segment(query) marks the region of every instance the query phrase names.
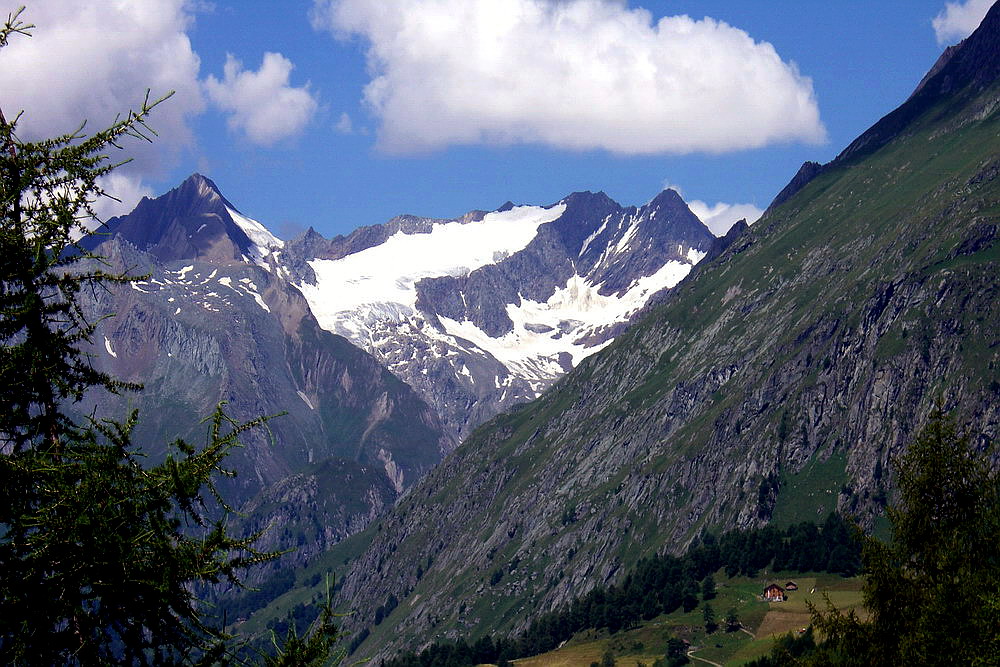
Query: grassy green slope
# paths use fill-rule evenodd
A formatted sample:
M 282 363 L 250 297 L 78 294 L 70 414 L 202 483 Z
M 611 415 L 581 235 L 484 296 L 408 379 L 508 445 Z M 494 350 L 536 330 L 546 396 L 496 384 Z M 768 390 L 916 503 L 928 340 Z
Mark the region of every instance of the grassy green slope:
M 688 641 L 694 656 L 725 665 L 740 665 L 769 653 L 777 638 L 790 632 L 794 633 L 810 624 L 809 603 L 825 610 L 826 599 L 843 612 L 854 610 L 863 615 L 860 577 L 844 578 L 827 574 L 773 573 L 770 578 L 722 578 L 720 573 L 718 596 L 710 601 L 720 627 L 711 633 L 705 630 L 702 606 L 686 613 L 680 610 L 643 623 L 638 627 L 612 634 L 605 630 L 589 630 L 578 634 L 557 650 L 514 661 L 518 667 L 573 667 L 601 661 L 605 652 L 610 651 L 621 666 L 642 662 L 649 665 L 666 653 L 668 639 L 675 637 Z M 788 600 L 778 603 L 768 603 L 758 598 L 762 589 L 770 581 L 791 581 L 798 583 L 799 591 L 788 591 Z M 734 610 L 743 629 L 726 632 L 724 620 L 729 610 Z
M 533 613 L 544 611 L 610 579 L 646 553 L 681 549 L 701 528 L 814 518 L 832 505 L 876 517 L 886 494 L 892 455 L 898 453 L 938 399 L 957 409 L 960 419 L 996 433 L 1000 403 L 997 276 L 1000 272 L 997 226 L 1000 215 L 1000 117 L 996 86 L 955 109 L 931 105 L 902 135 L 862 160 L 833 166 L 757 224 L 722 256 L 683 283 L 668 301 L 534 403 L 486 424 L 386 516 L 345 582 L 343 597 L 359 610 L 351 622 L 361 628 L 391 592 L 402 602 L 362 648 L 362 655 L 418 646 L 435 638 L 523 628 Z

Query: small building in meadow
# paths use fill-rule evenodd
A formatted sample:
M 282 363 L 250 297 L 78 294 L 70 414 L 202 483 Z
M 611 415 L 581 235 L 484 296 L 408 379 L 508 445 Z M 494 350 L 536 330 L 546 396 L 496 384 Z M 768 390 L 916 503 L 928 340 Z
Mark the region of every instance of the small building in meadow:
M 794 591 L 798 590 L 798 587 L 795 581 L 790 581 L 786 583 L 785 588 L 786 591 Z
M 785 600 L 785 593 L 783 588 L 776 584 L 771 584 L 765 588 L 763 592 L 763 597 L 766 602 L 781 602 Z

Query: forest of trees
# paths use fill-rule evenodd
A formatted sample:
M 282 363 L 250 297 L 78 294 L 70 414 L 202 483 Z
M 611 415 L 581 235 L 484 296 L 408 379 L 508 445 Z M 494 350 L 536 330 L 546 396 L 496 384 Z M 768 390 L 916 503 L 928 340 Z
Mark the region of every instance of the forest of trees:
M 840 517 L 832 514 L 822 526 L 802 523 L 782 531 L 769 527 L 753 531 L 727 533 L 716 539 L 708 535 L 694 545 L 683 558 L 664 557 L 644 560 L 617 586 L 596 589 L 564 609 L 539 618 L 517 638 L 485 636 L 471 645 L 464 641 L 434 644 L 418 654 L 408 653 L 385 662 L 383 667 L 462 667 L 483 662 L 498 662 L 550 651 L 577 632 L 587 628 L 606 628 L 614 632 L 681 607 L 690 612 L 712 592 L 711 573 L 723 567 L 729 575 L 754 576 L 760 568 L 837 572 L 848 576 L 864 570 L 863 601 L 867 618 L 831 607 L 812 610 L 812 623 L 803 635 L 778 638 L 770 654 L 751 663 L 750 667 L 906 665 L 1000 665 L 1000 533 L 1000 477 L 991 459 L 992 449 L 976 449 L 971 438 L 957 426 L 953 418 L 936 409 L 905 454 L 893 463 L 899 501 L 887 509 L 892 538 L 886 543 L 869 534 L 853 540 L 854 533 Z M 673 664 L 666 654 L 662 664 Z
M 709 533 L 694 542 L 683 557 L 663 556 L 640 560 L 636 567 L 618 585 L 596 588 L 560 610 L 538 617 L 527 630 L 513 638 L 487 635 L 475 641 L 438 642 L 419 653 L 406 653 L 384 662 L 384 667 L 462 667 L 484 663 L 494 663 L 548 652 L 583 629 L 606 629 L 613 633 L 636 626 L 642 621 L 680 609 L 691 611 L 703 601 L 714 597 L 713 574 L 723 567 L 729 576 L 756 576 L 765 566 L 773 570 L 828 572 L 849 576 L 857 575 L 861 564 L 861 550 L 849 526 L 840 515 L 832 512 L 821 526 L 806 521 L 783 529 L 768 526 L 757 530 L 728 532 L 717 538 Z
M 751 667 L 775 667 L 779 665 L 1000 665 L 1000 515 L 1000 476 L 991 460 L 992 450 L 976 450 L 970 437 L 957 426 L 953 418 L 937 410 L 895 466 L 899 502 L 887 510 L 893 538 L 887 543 L 870 536 L 863 537 L 862 554 L 865 576 L 862 599 L 869 618 L 863 620 L 853 612 L 845 614 L 831 607 L 813 611 L 813 626 L 824 640 L 815 644 L 811 633 L 805 638 L 779 640 L 769 656 L 757 660 Z

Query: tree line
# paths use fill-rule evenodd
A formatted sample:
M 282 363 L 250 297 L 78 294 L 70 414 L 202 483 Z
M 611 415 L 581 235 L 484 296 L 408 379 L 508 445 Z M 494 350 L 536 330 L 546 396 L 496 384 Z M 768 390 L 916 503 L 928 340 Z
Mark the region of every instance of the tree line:
M 662 555 L 643 559 L 617 585 L 597 587 L 559 610 L 539 616 L 527 629 L 515 637 L 486 635 L 474 641 L 436 642 L 419 653 L 408 652 L 383 662 L 383 667 L 462 667 L 484 663 L 497 663 L 540 654 L 554 649 L 577 633 L 587 629 L 606 629 L 612 633 L 637 626 L 640 622 L 681 609 L 688 612 L 715 596 L 713 574 L 723 568 L 729 576 L 756 576 L 768 565 L 773 570 L 828 572 L 849 576 L 857 575 L 861 564 L 860 546 L 847 522 L 839 514 L 831 513 L 822 525 L 804 522 L 782 529 L 769 526 L 747 531 L 729 531 L 718 537 L 708 532 L 694 542 L 683 556 Z
M 853 611 L 843 613 L 828 604 L 825 609 L 812 609 L 812 625 L 825 640 L 817 644 L 811 631 L 799 638 L 787 637 L 777 642 L 769 655 L 747 664 L 752 667 L 851 665 L 1000 665 L 1000 558 L 996 549 L 1000 541 L 1000 475 L 991 459 L 992 447 L 977 448 L 969 434 L 959 429 L 953 418 L 936 410 L 906 453 L 895 464 L 899 503 L 887 509 L 893 537 L 887 544 L 867 535 L 861 539 L 865 579 L 862 591 L 867 618 L 863 619 Z

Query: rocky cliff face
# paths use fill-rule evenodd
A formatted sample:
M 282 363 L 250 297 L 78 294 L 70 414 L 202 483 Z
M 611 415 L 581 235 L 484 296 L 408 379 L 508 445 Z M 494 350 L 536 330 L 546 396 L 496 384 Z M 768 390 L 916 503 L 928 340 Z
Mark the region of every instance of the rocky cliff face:
M 195 175 L 175 191 L 155 200 L 144 200 L 133 214 L 113 221 L 95 249 L 115 266 L 149 275 L 112 291 L 95 293 L 89 307 L 92 317 L 115 314 L 99 323 L 93 352 L 95 365 L 113 376 L 146 385 L 142 393 L 92 397 L 78 409 L 88 412 L 99 406 L 99 414 L 122 415 L 129 406 L 140 409 L 139 429 L 134 436 L 152 456 L 162 456 L 166 443 L 179 436 L 198 443 L 205 435 L 199 419 L 209 414 L 218 402 L 225 402 L 228 415 L 239 421 L 285 413 L 244 434 L 244 446 L 228 459 L 238 476 L 224 484 L 228 500 L 236 505 L 279 483 L 255 503 L 260 507 L 308 478 L 321 507 L 312 519 L 324 523 L 319 549 L 362 527 L 454 447 L 433 411 L 410 389 L 365 352 L 319 327 L 302 295 L 263 260 L 282 245 L 261 226 L 238 213 L 207 179 Z M 332 497 L 344 503 L 343 511 L 326 506 Z M 367 481 L 364 489 L 339 473 Z M 356 498 L 347 500 L 346 488 L 357 491 Z M 317 478 L 329 486 L 318 490 Z
M 319 539 L 305 551 L 320 551 L 364 525 L 390 503 L 380 485 L 368 486 L 362 504 L 336 513 L 328 498 L 346 499 L 332 470 L 366 480 L 378 469 L 397 496 L 428 470 L 472 428 L 503 409 L 534 398 L 582 359 L 605 346 L 650 299 L 675 284 L 715 245 L 715 240 L 674 191 L 667 191 L 642 208 L 623 208 L 602 194 L 577 193 L 550 207 L 506 206 L 495 212 L 474 211 L 452 221 L 405 216 L 328 241 L 312 230 L 287 244 L 235 208 L 209 179 L 196 174 L 162 197 L 143 200 L 130 215 L 111 220 L 106 230 L 87 239 L 84 245 L 130 271 L 150 275 L 111 293 L 94 294 L 91 315 L 117 314 L 101 324 L 93 351 L 96 364 L 117 377 L 146 385 L 141 395 L 125 397 L 95 396 L 79 409 L 86 412 L 97 406 L 122 413 L 132 404 L 143 412 L 136 438 L 157 456 L 173 437 L 200 438 L 198 419 L 222 401 L 237 421 L 283 412 L 268 427 L 246 434 L 246 447 L 231 458 L 239 475 L 224 488 L 233 503 L 251 499 L 254 511 L 274 510 L 260 521 L 288 524 L 275 497 L 297 498 L 306 504 L 291 510 L 301 525 L 285 525 L 284 532 Z M 313 522 L 325 526 L 320 532 L 302 527 Z M 322 467 L 331 456 L 340 463 Z
M 290 551 L 277 560 L 249 573 L 253 581 L 263 580 L 272 572 L 280 569 L 301 567 L 343 540 L 363 530 L 392 506 L 399 494 L 392 480 L 384 474 L 381 464 L 365 465 L 349 459 L 333 457 L 311 465 L 272 484 L 241 507 L 242 518 L 237 519 L 239 533 L 246 535 L 263 532 L 255 547 L 265 551 Z
M 836 506 L 870 523 L 891 496 L 891 464 L 939 402 L 988 441 L 1000 435 L 1000 286 L 1000 180 L 1000 84 L 976 74 L 948 81 L 950 93 L 863 149 L 827 167 L 750 228 L 607 348 L 586 359 L 535 402 L 489 421 L 419 484 L 380 522 L 369 547 L 347 574 L 342 596 L 359 610 L 350 622 L 362 628 L 390 593 L 402 601 L 361 648 L 361 656 L 384 654 L 437 638 L 523 628 L 533 617 L 609 580 L 650 552 L 680 551 L 700 530 L 817 518 Z M 977 53 L 997 35 L 997 7 L 985 25 L 962 46 Z M 968 62 L 959 50 L 949 63 Z M 950 63 L 934 76 L 948 76 Z

